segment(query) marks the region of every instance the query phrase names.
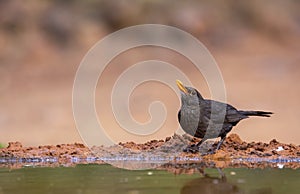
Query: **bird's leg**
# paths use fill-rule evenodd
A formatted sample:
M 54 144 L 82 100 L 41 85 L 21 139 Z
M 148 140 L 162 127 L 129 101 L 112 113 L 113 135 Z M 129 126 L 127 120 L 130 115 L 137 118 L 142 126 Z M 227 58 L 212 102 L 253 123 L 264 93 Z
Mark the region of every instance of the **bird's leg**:
M 218 172 L 221 176 L 221 179 L 225 179 L 226 181 L 226 177 L 223 171 L 219 168 L 217 168 Z
M 201 142 L 200 140 L 196 145 L 197 147 L 201 147 L 200 146 L 206 139 L 204 137 L 202 140 L 201 138 Z
M 207 139 L 204 138 L 202 139 L 201 140 L 201 141 L 196 144 L 193 144 L 187 147 L 182 151 L 186 152 L 189 152 L 194 153 L 199 152 L 199 146 Z
M 198 148 L 195 144 L 191 144 L 193 145 L 190 145 L 183 149 L 183 152 L 189 152 L 194 153 L 198 152 Z
M 226 136 L 221 136 L 221 140 L 219 141 L 217 146 L 215 150 L 215 151 L 220 149 L 220 147 L 226 138 Z
M 217 146 L 216 149 L 213 149 L 208 152 L 202 155 L 215 154 L 216 151 L 220 149 L 220 147 L 226 138 L 226 136 L 221 136 L 221 140 L 219 141 Z

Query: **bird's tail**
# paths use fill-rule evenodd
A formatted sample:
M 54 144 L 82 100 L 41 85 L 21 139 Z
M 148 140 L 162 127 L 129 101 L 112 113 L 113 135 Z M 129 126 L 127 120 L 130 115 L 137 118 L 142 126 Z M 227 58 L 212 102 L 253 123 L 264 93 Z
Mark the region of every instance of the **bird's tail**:
M 258 111 L 240 111 L 238 112 L 246 116 L 258 116 L 265 117 L 269 117 L 272 115 L 270 114 L 274 114 L 272 112 Z

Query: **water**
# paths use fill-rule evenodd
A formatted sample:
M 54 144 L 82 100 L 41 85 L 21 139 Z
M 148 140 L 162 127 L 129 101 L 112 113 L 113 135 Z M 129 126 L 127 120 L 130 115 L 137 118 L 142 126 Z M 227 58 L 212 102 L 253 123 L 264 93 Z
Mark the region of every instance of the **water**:
M 109 165 L 90 165 L 78 165 L 75 167 L 58 167 L 54 168 L 46 167 L 26 167 L 19 169 L 0 168 L 0 194 L 12 193 L 33 194 L 39 193 L 52 194 L 62 193 L 66 194 L 70 193 L 75 194 L 91 194 L 95 193 L 108 194 L 114 193 L 118 194 L 127 193 L 129 194 L 166 193 L 174 194 L 179 193 L 205 193 L 209 194 L 218 193 L 226 194 L 229 193 L 262 194 L 279 194 L 283 193 L 296 194 L 300 194 L 300 169 L 277 169 L 273 168 L 259 169 L 233 168 L 223 169 L 224 176 L 216 169 L 205 169 L 206 177 L 199 173 L 189 175 L 185 174 L 177 175 L 164 170 L 138 170 L 134 171 L 116 168 Z

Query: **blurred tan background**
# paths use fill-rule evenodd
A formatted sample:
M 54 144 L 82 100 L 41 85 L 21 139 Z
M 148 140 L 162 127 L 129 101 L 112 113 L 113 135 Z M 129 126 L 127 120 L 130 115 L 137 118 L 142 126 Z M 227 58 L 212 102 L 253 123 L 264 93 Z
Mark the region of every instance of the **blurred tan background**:
M 276 114 L 270 118 L 252 118 L 242 122 L 232 131 L 248 141 L 269 141 L 274 138 L 284 142 L 300 144 L 300 86 L 300 2 L 295 0 L 249 1 L 191 1 L 178 2 L 169 0 L 163 1 L 97 1 L 93 0 L 83 1 L 76 0 L 52 1 L 48 0 L 36 1 L 0 0 L 0 142 L 19 141 L 26 145 L 50 144 L 80 142 L 81 140 L 76 128 L 72 113 L 72 87 L 76 71 L 83 57 L 94 44 L 106 35 L 119 29 L 133 25 L 149 23 L 156 23 L 174 26 L 186 31 L 198 38 L 209 50 L 215 58 L 223 75 L 227 91 L 227 98 L 229 103 L 240 109 L 252 109 L 272 111 Z M 138 48 L 122 54 L 112 61 L 99 81 L 96 96 L 97 114 L 104 120 L 106 129 L 119 141 L 127 141 L 118 135 L 119 128 L 109 110 L 109 97 L 105 91 L 109 91 L 119 74 L 132 64 L 144 60 L 153 58 L 168 61 L 184 71 L 204 97 L 211 98 L 206 84 L 202 77 L 196 74 L 191 64 L 181 56 L 165 49 Z M 144 122 L 149 119 L 148 104 L 157 99 L 164 101 L 168 112 L 168 117 L 162 129 L 154 136 L 161 139 L 174 133 L 178 126 L 177 117 L 180 102 L 174 92 L 164 85 L 157 83 L 144 83 L 133 92 L 131 100 L 131 110 L 137 121 Z M 142 138 L 134 141 L 146 141 Z

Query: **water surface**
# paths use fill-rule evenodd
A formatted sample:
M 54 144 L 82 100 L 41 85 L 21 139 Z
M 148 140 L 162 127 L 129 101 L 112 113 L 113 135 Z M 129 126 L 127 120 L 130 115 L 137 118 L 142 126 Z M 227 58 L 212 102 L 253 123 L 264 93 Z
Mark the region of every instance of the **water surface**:
M 99 193 L 104 194 L 116 193 L 120 194 L 125 193 L 131 194 L 164 193 L 176 194 L 177 193 L 207 193 L 211 194 L 216 193 L 220 193 L 224 194 L 231 193 L 267 194 L 271 193 L 278 194 L 285 193 L 294 194 L 298 194 L 300 190 L 300 170 L 267 168 L 267 169 L 228 168 L 222 170 L 225 176 L 222 176 L 216 168 L 205 169 L 206 176 L 200 173 L 196 173 L 191 175 L 186 174 L 176 175 L 170 172 L 163 170 L 128 170 L 116 168 L 109 165 L 96 165 L 91 164 L 87 165 L 78 165 L 75 167 L 58 167 L 54 168 L 46 167 L 26 167 L 19 169 L 0 168 L 0 194 L 12 193 L 13 194 L 23 193 L 27 194 L 46 193 L 82 194 L 89 193 L 87 194 Z

